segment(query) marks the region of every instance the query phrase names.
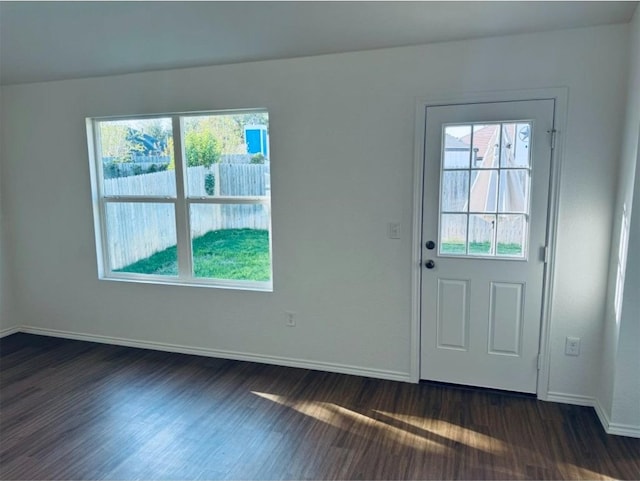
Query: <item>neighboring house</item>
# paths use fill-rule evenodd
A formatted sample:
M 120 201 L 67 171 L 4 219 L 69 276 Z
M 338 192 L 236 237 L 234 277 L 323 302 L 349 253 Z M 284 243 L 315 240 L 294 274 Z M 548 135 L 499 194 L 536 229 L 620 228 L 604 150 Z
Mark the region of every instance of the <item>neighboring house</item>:
M 477 170 L 472 177 L 472 182 L 470 198 L 471 211 L 483 212 L 512 212 L 524 212 L 526 208 L 527 185 L 525 172 L 521 170 L 515 171 L 503 171 L 500 177 L 496 170 Z M 476 129 L 473 134 L 473 169 L 490 169 L 523 167 L 528 164 L 527 160 L 517 162 L 516 157 L 528 155 L 528 137 L 525 143 L 516 137 L 516 131 L 526 127 L 522 124 L 518 129 L 516 124 L 504 124 L 502 130 L 502 139 L 500 135 L 500 124 L 491 124 Z M 472 141 L 471 135 L 466 135 L 458 141 L 469 147 Z

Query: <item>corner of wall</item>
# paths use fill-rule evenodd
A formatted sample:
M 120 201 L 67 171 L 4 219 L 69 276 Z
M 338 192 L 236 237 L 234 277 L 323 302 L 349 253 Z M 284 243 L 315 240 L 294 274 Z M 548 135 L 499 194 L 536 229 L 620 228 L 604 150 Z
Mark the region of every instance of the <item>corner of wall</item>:
M 17 332 L 18 328 L 15 324 L 15 319 L 13 315 L 12 302 L 12 297 L 9 292 L 11 286 L 8 273 L 9 257 L 6 253 L 8 245 L 6 241 L 6 235 L 7 231 L 6 224 L 6 203 L 3 197 L 3 183 L 2 166 L 5 153 L 2 147 L 6 143 L 1 140 L 4 135 L 2 129 L 3 123 L 0 117 L 0 337 L 3 337 Z M 0 108 L 2 105 L 2 92 L 0 88 Z
M 640 162 L 638 158 L 640 147 L 640 93 L 637 88 L 640 83 L 640 8 L 636 8 L 635 14 L 629 25 L 628 64 L 626 113 L 624 127 L 620 134 L 621 148 L 619 163 L 618 193 L 615 205 L 614 220 L 611 241 L 612 246 L 610 259 L 606 307 L 603 326 L 599 384 L 595 397 L 596 412 L 609 433 L 638 436 L 640 432 L 640 381 L 637 377 L 637 371 L 640 367 L 637 347 L 640 340 L 640 328 L 637 324 L 638 306 L 640 295 L 640 281 L 637 273 L 640 269 L 640 258 L 637 252 L 626 247 L 640 242 L 639 226 L 640 222 L 640 188 L 638 184 Z

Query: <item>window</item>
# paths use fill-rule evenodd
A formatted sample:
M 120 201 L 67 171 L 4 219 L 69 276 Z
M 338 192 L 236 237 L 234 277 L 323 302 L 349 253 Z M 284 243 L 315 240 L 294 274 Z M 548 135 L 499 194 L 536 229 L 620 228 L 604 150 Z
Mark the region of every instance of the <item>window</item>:
M 234 112 L 203 112 L 120 118 L 95 118 L 87 120 L 99 274 L 100 278 L 171 284 L 202 285 L 272 291 L 271 221 L 270 216 L 270 157 L 268 141 L 268 112 L 258 110 Z
M 443 127 L 443 145 L 441 165 L 441 177 L 439 255 L 495 257 L 518 259 L 526 259 L 529 222 L 529 194 L 531 179 L 530 135 L 532 128 L 531 122 L 523 121 L 488 124 L 451 124 Z

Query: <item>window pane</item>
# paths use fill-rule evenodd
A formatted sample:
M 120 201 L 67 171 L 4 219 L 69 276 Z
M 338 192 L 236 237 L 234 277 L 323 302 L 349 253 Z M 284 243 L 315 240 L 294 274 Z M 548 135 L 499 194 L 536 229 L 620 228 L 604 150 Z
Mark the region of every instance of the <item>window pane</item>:
M 270 166 L 266 164 L 234 163 L 221 163 L 208 166 L 193 166 L 187 168 L 188 191 L 190 197 L 227 196 L 231 197 L 254 196 L 269 196 L 269 184 Z
M 255 281 L 269 281 L 271 277 L 271 268 L 269 218 L 268 206 L 259 204 L 191 204 L 190 211 L 194 277 L 203 278 Z
M 493 230 L 495 226 L 495 215 L 471 215 L 469 221 L 469 254 L 474 255 L 491 255 L 494 253 L 493 244 Z
M 479 168 L 494 168 L 498 167 L 500 142 L 500 124 L 476 124 L 473 129 L 473 158 L 472 167 Z
M 104 180 L 103 189 L 105 195 L 138 196 L 176 196 L 176 187 L 173 157 L 173 138 L 170 118 L 138 119 L 99 122 L 99 149 Z
M 517 123 L 503 124 L 502 148 L 501 167 L 529 167 L 530 163 L 530 146 L 531 124 L 526 122 L 524 123 Z
M 178 274 L 177 263 L 175 215 L 174 205 L 162 203 L 116 203 L 110 202 L 105 205 L 109 264 L 113 271 L 155 275 L 175 276 Z
M 527 216 L 529 211 L 531 174 L 529 146 L 532 124 L 526 121 L 515 122 L 445 125 L 444 132 L 440 200 L 440 254 L 525 257 L 527 233 Z M 465 155 L 471 145 L 471 160 L 468 165 Z
M 527 213 L 529 200 L 528 195 L 528 191 L 530 178 L 530 174 L 529 170 L 501 170 L 500 175 L 499 212 L 508 212 Z
M 269 175 L 270 171 L 268 137 L 268 113 L 257 113 L 245 114 L 182 116 L 184 155 L 186 166 L 187 190 L 189 197 L 201 197 L 222 196 L 231 197 L 254 196 L 269 196 Z
M 466 254 L 467 224 L 467 216 L 463 214 L 444 214 L 441 216 L 440 237 L 440 244 L 439 249 L 442 254 Z
M 465 212 L 468 200 L 469 178 L 469 171 L 444 171 L 442 181 L 442 211 Z
M 470 212 L 495 212 L 497 205 L 498 181 L 498 170 L 480 170 L 474 172 L 474 180 L 471 187 L 470 198 Z
M 526 223 L 524 215 L 498 215 L 497 240 L 497 255 L 503 256 L 523 257 L 525 251 L 524 246 L 524 242 L 526 231 Z
M 470 145 L 471 125 L 463 125 L 461 126 L 445 126 L 444 138 L 443 169 L 460 168 L 469 168 L 471 147 Z

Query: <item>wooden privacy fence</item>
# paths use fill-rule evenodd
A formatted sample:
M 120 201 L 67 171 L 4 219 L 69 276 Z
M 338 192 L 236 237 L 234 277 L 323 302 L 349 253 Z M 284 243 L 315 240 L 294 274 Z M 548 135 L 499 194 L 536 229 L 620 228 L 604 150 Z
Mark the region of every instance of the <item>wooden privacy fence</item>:
M 111 269 L 119 269 L 172 246 L 176 245 L 175 214 L 172 203 L 164 203 L 160 200 L 156 203 L 108 202 L 106 211 L 107 233 Z M 201 166 L 186 169 L 188 197 L 210 197 L 207 193 L 207 178 L 215 196 L 269 196 L 269 166 L 264 164 L 214 164 L 209 168 Z M 210 231 L 241 228 L 269 229 L 269 204 L 226 204 L 192 203 L 190 211 L 191 237 L 199 237 Z M 175 196 L 176 182 L 174 170 L 148 174 L 104 180 L 104 194 L 108 196 Z
M 487 189 L 487 197 L 493 194 L 492 200 L 475 205 L 471 203 L 472 211 L 481 211 L 486 210 L 487 214 L 471 217 L 469 224 L 469 234 L 468 238 L 470 242 L 482 242 L 493 238 L 493 230 L 496 224 L 491 222 L 496 219 L 496 204 L 501 212 L 497 216 L 498 239 L 500 243 L 511 244 L 522 244 L 526 229 L 523 216 L 516 214 L 525 211 L 526 194 L 520 178 L 515 173 L 507 172 L 497 194 Z M 476 185 L 473 181 L 470 194 L 468 185 L 469 179 L 463 176 L 466 172 L 459 173 L 454 171 L 455 175 L 444 175 L 441 197 L 441 205 L 443 211 L 466 213 L 468 204 L 468 195 L 472 195 Z M 460 222 L 445 222 L 441 227 L 442 238 L 452 241 L 465 242 L 467 229 L 466 217 L 460 215 L 456 217 Z M 511 210 L 514 214 L 508 214 Z
M 498 229 L 497 236 L 497 242 L 500 244 L 517 244 L 522 245 L 526 231 L 526 225 L 521 218 L 505 217 L 499 213 L 497 221 L 497 227 L 491 222 L 495 220 L 495 215 L 481 216 L 483 215 L 472 216 L 469 220 L 469 232 L 468 239 L 470 243 L 493 241 L 494 228 Z M 460 222 L 444 222 L 441 228 L 441 237 L 444 242 L 457 242 L 462 243 L 466 242 L 467 222 L 466 215 L 460 215 Z
M 175 213 L 173 204 L 165 203 L 106 203 L 107 236 L 110 266 L 114 270 L 122 268 L 176 244 Z
M 208 196 L 206 188 L 206 182 L 207 174 L 213 175 L 214 181 L 215 195 L 226 196 L 266 196 L 269 189 L 269 166 L 265 164 L 229 164 L 214 164 L 209 168 L 202 166 L 187 168 L 187 191 L 189 196 L 194 197 Z M 108 179 L 104 180 L 104 194 L 108 196 L 174 196 L 176 191 L 176 180 L 174 170 L 153 173 Z

